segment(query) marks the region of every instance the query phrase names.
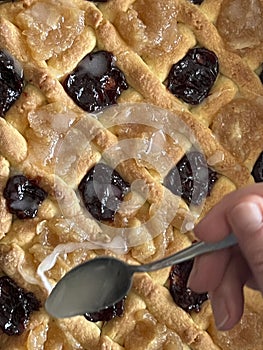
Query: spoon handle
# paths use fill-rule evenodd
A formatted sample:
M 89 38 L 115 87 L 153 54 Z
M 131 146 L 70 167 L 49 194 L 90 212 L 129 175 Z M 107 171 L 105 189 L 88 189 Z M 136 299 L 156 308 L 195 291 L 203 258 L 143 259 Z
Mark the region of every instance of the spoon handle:
M 224 239 L 218 242 L 212 243 L 203 242 L 203 241 L 193 244 L 189 247 L 172 255 L 160 260 L 146 264 L 137 266 L 133 266 L 134 268 L 134 272 L 148 272 L 153 271 L 177 264 L 191 259 L 203 254 L 230 247 L 237 244 L 237 240 L 233 233 L 232 233 Z

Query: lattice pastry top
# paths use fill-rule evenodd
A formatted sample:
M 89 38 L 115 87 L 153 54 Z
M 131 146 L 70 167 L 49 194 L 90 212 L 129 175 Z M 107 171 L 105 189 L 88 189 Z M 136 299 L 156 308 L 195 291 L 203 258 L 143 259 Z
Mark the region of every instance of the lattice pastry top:
M 263 60 L 263 0 L 197 0 L 114 0 L 95 2 L 80 0 L 24 0 L 1 3 L 0 8 L 0 236 L 0 347 L 6 350 L 32 349 L 110 349 L 115 350 L 204 349 L 262 349 L 263 305 L 261 294 L 245 289 L 245 313 L 239 325 L 229 332 L 216 332 L 207 294 L 195 295 L 184 286 L 192 264 L 176 266 L 152 273 L 135 275 L 132 289 L 127 298 L 108 310 L 95 314 L 55 320 L 45 312 L 43 305 L 52 286 L 72 267 L 101 254 L 115 255 L 127 261 L 140 264 L 166 256 L 191 244 L 194 240 L 193 226 L 226 194 L 250 183 L 262 181 L 263 145 L 263 91 L 261 67 Z

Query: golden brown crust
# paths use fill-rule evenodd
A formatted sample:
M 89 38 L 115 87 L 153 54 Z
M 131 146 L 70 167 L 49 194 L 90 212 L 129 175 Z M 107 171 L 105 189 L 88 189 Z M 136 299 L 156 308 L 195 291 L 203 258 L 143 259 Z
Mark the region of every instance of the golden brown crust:
M 7 122 L 2 118 L 0 120 L 0 143 L 1 151 L 2 155 L 8 159 L 11 163 L 20 163 L 26 158 L 27 154 L 27 143 L 25 139 L 16 129 L 12 127 L 12 125 Z M 15 142 L 14 144 L 14 140 L 16 140 Z
M 134 290 L 143 298 L 146 303 L 147 307 L 150 312 L 160 323 L 164 324 L 169 328 L 173 330 L 180 335 L 181 339 L 193 349 L 209 348 L 214 349 L 219 349 L 217 347 L 207 333 L 200 330 L 193 322 L 190 316 L 188 315 L 175 305 L 169 292 L 165 287 L 159 285 L 155 285 L 151 278 L 146 275 L 141 275 L 134 278 Z

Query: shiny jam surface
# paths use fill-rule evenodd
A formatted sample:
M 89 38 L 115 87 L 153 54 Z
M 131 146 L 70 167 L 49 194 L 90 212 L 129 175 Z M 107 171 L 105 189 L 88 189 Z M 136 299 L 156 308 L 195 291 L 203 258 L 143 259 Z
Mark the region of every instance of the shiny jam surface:
M 255 163 L 253 168 L 252 171 L 252 175 L 254 178 L 255 182 L 263 182 L 263 151 L 262 151 Z
M 115 215 L 124 196 L 129 190 L 129 184 L 125 182 L 117 172 L 107 165 L 103 163 L 99 163 L 88 172 L 82 180 L 78 188 L 85 206 L 95 219 L 101 221 L 105 220 L 109 221 L 113 221 Z
M 186 311 L 188 312 L 192 311 L 199 312 L 203 303 L 208 299 L 207 293 L 198 294 L 192 291 L 187 286 L 187 281 L 191 271 L 193 264 L 194 259 L 186 262 L 172 266 L 169 277 L 170 283 L 169 289 L 172 296 L 176 304 Z
M 8 210 L 9 208 L 10 213 L 15 214 L 20 219 L 28 219 L 36 217 L 38 210 L 39 206 L 44 200 L 47 196 L 46 192 L 33 182 L 22 175 L 15 175 L 9 179 L 4 190 L 4 196 L 7 202 Z
M 195 151 L 186 154 L 178 163 L 174 168 L 172 168 L 165 178 L 163 184 L 175 194 L 181 197 L 189 204 L 200 205 L 205 198 L 209 195 L 218 177 L 216 172 L 209 168 L 203 154 Z
M 20 96 L 21 95 L 24 83 L 23 80 L 23 72 L 19 65 L 11 55 L 6 51 L 0 49 L 0 117 L 4 117 L 5 114 Z
M 92 313 L 88 314 L 84 314 L 84 317 L 89 321 L 93 322 L 104 321 L 104 322 L 109 321 L 114 318 L 117 317 L 121 317 L 124 311 L 125 303 L 125 298 L 120 301 L 112 306 L 104 309 L 97 312 Z
M 218 60 L 216 55 L 211 51 L 204 48 L 196 48 L 188 51 L 188 53 L 180 61 L 173 65 L 169 73 L 167 81 L 167 86 L 168 90 L 183 101 L 192 105 L 200 104 L 209 94 L 210 91 L 216 80 L 219 70 Z
M 19 335 L 23 333 L 29 321 L 30 316 L 33 311 L 39 310 L 40 306 L 39 302 L 32 293 L 28 293 L 23 289 L 18 286 L 11 278 L 3 275 L 0 279 L 0 327 L 5 334 L 10 335 Z
M 91 112 L 98 111 L 105 107 L 116 103 L 117 99 L 124 90 L 129 89 L 124 75 L 116 65 L 115 57 L 110 53 L 106 51 L 98 51 L 89 54 L 80 62 L 72 73 L 67 76 L 63 83 L 64 89 L 77 105 L 86 111 Z

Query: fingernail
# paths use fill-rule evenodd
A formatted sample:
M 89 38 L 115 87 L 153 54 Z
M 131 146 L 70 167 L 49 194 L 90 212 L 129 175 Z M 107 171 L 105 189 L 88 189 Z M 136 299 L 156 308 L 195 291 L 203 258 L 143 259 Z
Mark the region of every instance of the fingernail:
M 225 301 L 217 297 L 218 298 L 214 298 L 210 295 L 213 311 L 216 327 L 218 330 L 223 331 L 228 329 L 226 326 L 228 322 L 230 317 L 228 311 Z
M 234 227 L 239 228 L 239 226 L 242 230 L 255 231 L 259 229 L 259 228 L 262 224 L 262 211 L 260 207 L 255 203 L 251 202 L 245 202 L 239 204 L 231 210 L 230 216 L 229 218 L 230 222 Z
M 195 262 L 189 276 L 187 283 L 187 288 L 193 289 L 194 291 L 194 286 L 196 278 L 197 275 L 198 277 L 198 270 L 197 263 Z
M 224 331 L 228 330 L 228 327 L 225 327 L 229 319 L 229 316 L 227 315 L 225 315 L 225 318 L 221 319 L 220 317 L 219 319 L 214 322 L 216 322 L 216 326 L 219 331 Z

